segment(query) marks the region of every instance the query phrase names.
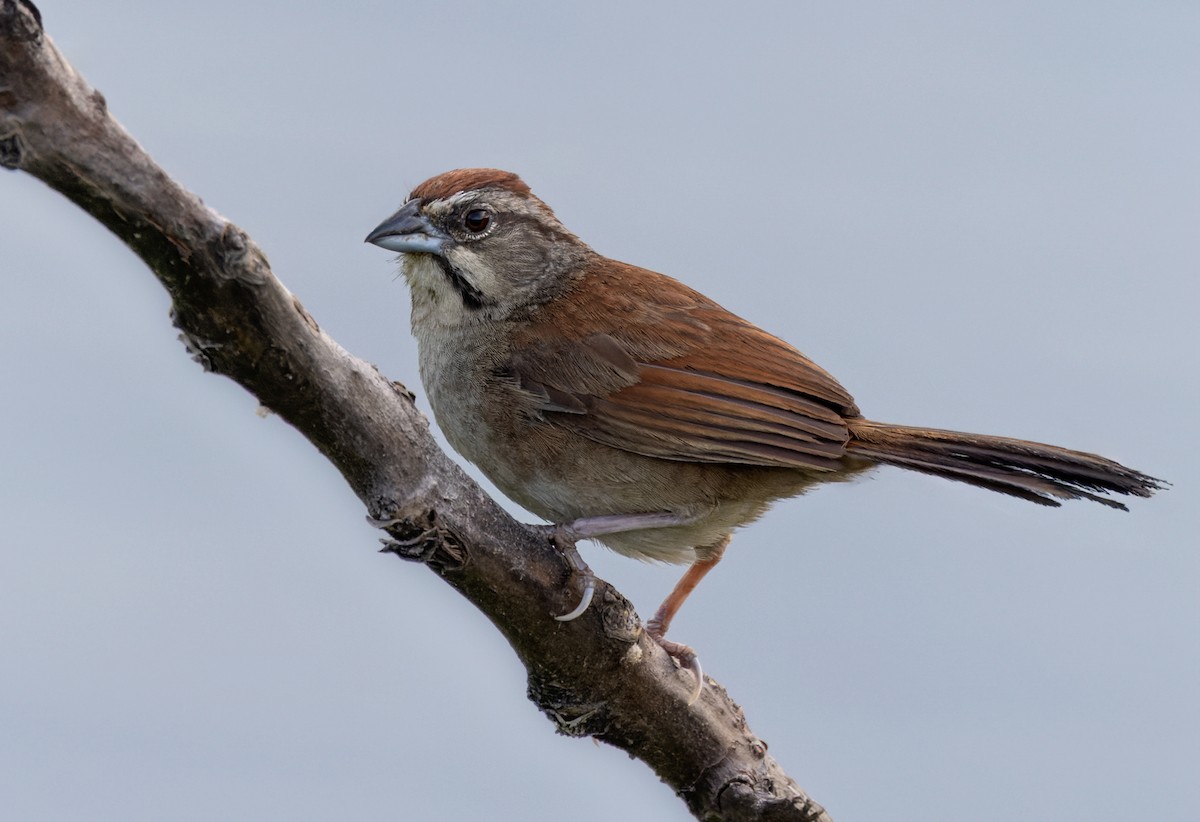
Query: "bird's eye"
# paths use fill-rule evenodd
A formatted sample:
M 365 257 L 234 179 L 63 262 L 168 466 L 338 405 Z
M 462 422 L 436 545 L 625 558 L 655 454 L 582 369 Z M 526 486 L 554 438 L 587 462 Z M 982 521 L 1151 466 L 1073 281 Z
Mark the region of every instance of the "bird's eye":
M 466 212 L 462 218 L 462 225 L 465 230 L 473 234 L 477 234 L 481 233 L 487 229 L 491 222 L 492 216 L 488 210 L 483 208 L 475 208 Z

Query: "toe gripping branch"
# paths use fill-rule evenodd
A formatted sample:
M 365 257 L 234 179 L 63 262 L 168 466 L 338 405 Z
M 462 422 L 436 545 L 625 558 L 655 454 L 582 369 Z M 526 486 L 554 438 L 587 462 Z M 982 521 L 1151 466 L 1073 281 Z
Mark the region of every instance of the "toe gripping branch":
M 579 553 L 576 547 L 578 536 L 569 526 L 550 526 L 550 539 L 562 552 L 570 567 L 573 576 L 579 579 L 583 589 L 580 601 L 575 608 L 568 612 L 554 617 L 558 621 L 565 622 L 574 620 L 586 612 L 594 597 L 596 581 L 595 575 Z
M 654 617 L 647 622 L 645 628 L 646 632 L 665 652 L 679 663 L 680 667 L 691 672 L 694 678 L 694 686 L 687 703 L 690 706 L 698 700 L 703 690 L 704 684 L 704 676 L 702 666 L 694 649 L 685 644 L 666 639 L 664 635 L 666 630 L 663 617 L 663 610 L 661 607 Z

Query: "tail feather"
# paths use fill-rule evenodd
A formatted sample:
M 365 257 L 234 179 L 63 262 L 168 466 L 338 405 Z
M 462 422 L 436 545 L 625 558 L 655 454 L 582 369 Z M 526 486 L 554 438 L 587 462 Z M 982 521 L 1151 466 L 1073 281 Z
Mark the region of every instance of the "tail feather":
M 1063 499 L 1087 499 L 1126 511 L 1125 504 L 1102 495 L 1109 493 L 1148 497 L 1165 486 L 1162 481 L 1097 455 L 1024 440 L 895 425 L 857 419 L 849 421 L 851 438 L 847 445 L 848 453 L 880 462 L 968 483 L 1050 506 L 1059 506 Z

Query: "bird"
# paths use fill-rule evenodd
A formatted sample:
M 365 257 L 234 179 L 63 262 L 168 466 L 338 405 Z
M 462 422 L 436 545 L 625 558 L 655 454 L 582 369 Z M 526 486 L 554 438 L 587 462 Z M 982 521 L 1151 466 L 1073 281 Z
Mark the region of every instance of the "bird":
M 401 254 L 401 271 L 411 293 L 411 327 L 418 346 L 419 374 L 435 418 L 450 445 L 517 503 L 555 526 L 585 584 L 584 598 L 565 620 L 584 612 L 593 592 L 591 572 L 574 551 L 574 539 L 591 538 L 626 556 L 689 566 L 644 630 L 695 679 L 692 702 L 699 696 L 705 677 L 692 647 L 666 639 L 667 628 L 692 589 L 720 562 L 735 530 L 758 519 L 773 503 L 824 483 L 848 481 L 879 465 L 889 465 L 955 480 L 1050 507 L 1079 498 L 1126 510 L 1112 494 L 1147 498 L 1166 483 L 1101 456 L 1026 440 L 878 422 L 863 417 L 851 395 L 834 377 L 793 347 L 674 278 L 603 256 L 570 231 L 517 174 L 493 168 L 463 168 L 439 174 L 415 187 L 401 208 L 371 231 L 365 241 Z

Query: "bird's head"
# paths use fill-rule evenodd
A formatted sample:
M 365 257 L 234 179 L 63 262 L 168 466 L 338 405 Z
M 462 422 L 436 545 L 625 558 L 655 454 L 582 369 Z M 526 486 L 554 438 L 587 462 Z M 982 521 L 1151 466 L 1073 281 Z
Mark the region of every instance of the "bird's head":
M 436 176 L 417 186 L 403 206 L 370 233 L 365 241 L 403 254 L 403 271 L 413 291 L 415 305 L 426 299 L 436 306 L 439 316 L 464 320 L 482 312 L 492 318 L 507 316 L 555 297 L 569 283 L 570 277 L 594 252 L 560 223 L 550 208 L 514 173 L 493 169 L 460 169 Z

